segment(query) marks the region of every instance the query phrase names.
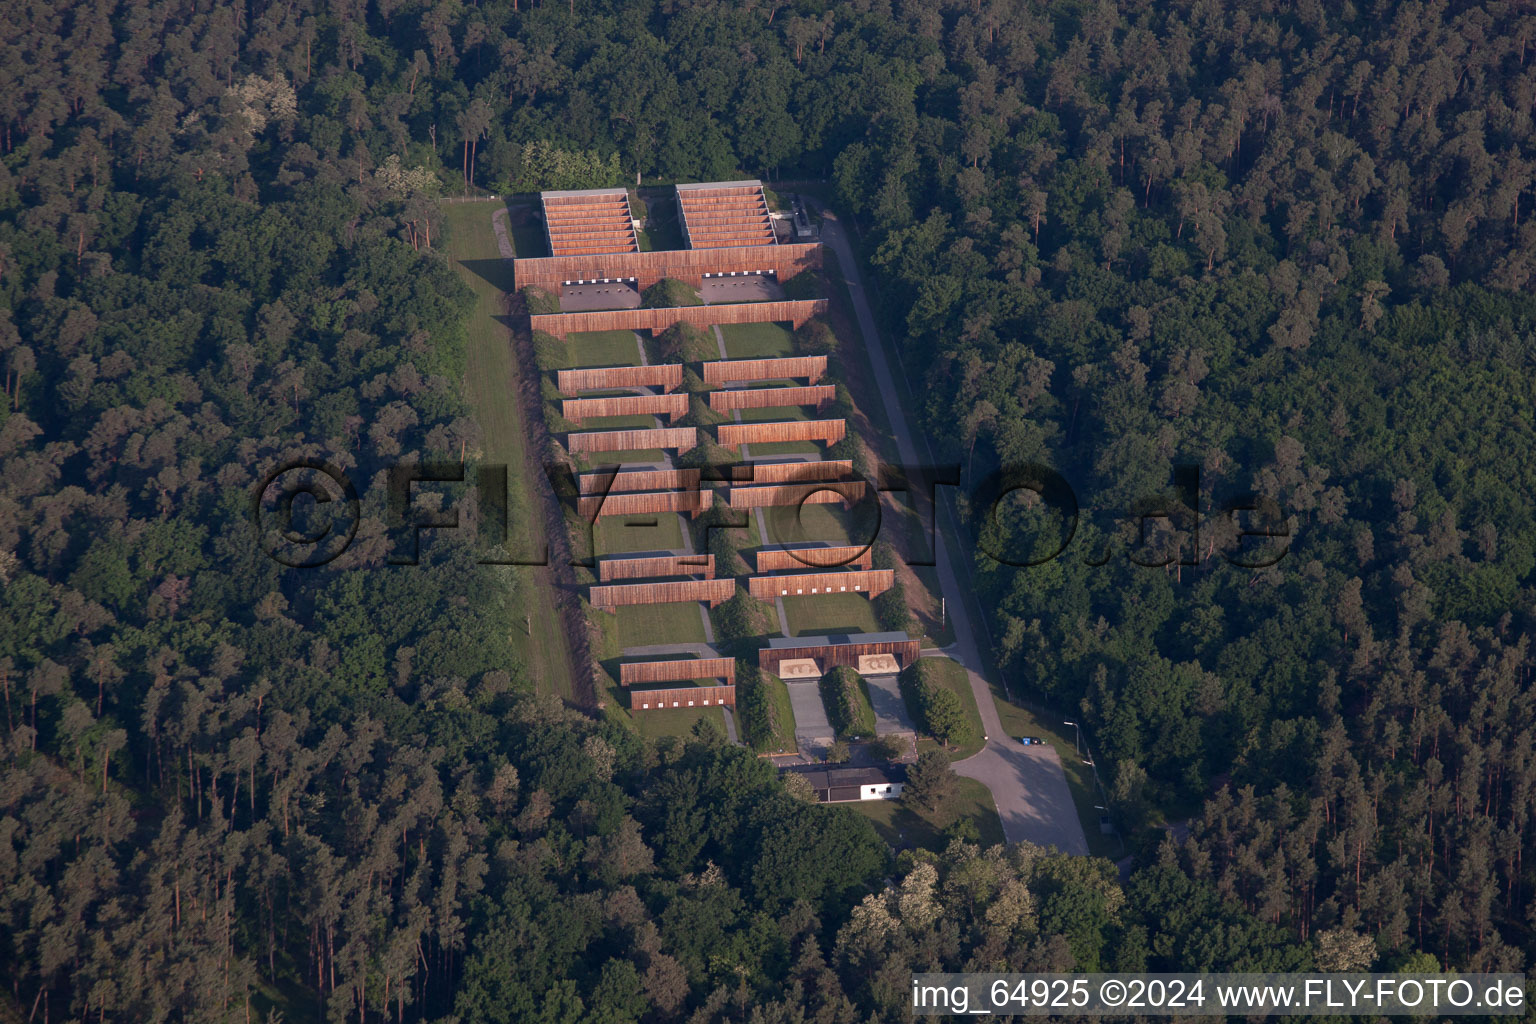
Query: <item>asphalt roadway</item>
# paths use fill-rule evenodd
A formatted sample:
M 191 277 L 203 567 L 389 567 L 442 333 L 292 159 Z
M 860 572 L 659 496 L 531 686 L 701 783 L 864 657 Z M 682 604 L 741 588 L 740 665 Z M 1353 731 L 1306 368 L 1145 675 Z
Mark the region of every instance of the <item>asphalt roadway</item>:
M 820 692 L 819 681 L 785 681 L 796 725 L 795 734 L 797 747 L 801 752 L 819 757 L 834 742 L 835 734 L 827 716 Z
M 1011 842 L 1027 841 L 1084 856 L 1090 851 L 1057 751 L 1048 745 L 1026 747 L 1004 733 L 989 684 L 979 673 L 985 666 L 943 530 L 934 530 L 936 570 L 951 616 L 957 641 L 945 651 L 966 669 L 986 733 L 986 744 L 979 753 L 953 765 L 958 774 L 981 781 L 991 792 L 1000 817 L 1005 838 Z M 841 263 L 879 392 L 893 398 L 897 393 L 886 350 L 875 327 L 860 269 L 845 231 L 833 212 L 824 208 L 821 241 L 833 249 Z M 899 402 L 888 399 L 886 407 L 902 462 L 911 465 L 934 464 L 925 440 L 914 433 Z M 941 507 L 955 525 L 947 501 L 938 502 Z
M 875 718 L 876 735 L 897 732 L 914 732 L 915 728 L 909 716 L 895 675 L 864 677 Z

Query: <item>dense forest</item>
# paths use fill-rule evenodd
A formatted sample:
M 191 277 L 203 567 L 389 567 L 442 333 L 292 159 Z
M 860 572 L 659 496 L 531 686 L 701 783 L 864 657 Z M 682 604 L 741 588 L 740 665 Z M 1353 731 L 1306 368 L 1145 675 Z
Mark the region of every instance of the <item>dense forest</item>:
M 1536 551 L 1533 468 L 1536 19 L 1516 4 L 1380 3 L 613 2 L 63 0 L 12 4 L 0 58 L 0 687 L 6 714 L 0 799 L 0 1017 L 40 1020 L 880 1021 L 900 1015 L 911 969 L 1428 967 L 1522 970 L 1536 958 L 1536 703 L 1530 678 Z M 503 643 L 505 588 L 464 546 L 424 545 L 421 566 L 389 567 L 383 468 L 396 459 L 472 459 L 479 436 L 464 399 L 466 287 L 437 249 L 445 196 L 626 182 L 758 176 L 815 182 L 860 228 L 890 331 L 921 388 L 934 450 L 964 466 L 967 487 L 1005 466 L 1051 465 L 1079 496 L 1077 531 L 1061 556 L 1032 568 L 974 558 L 1001 664 L 1027 695 L 1081 714 L 1137 853 L 1127 881 L 1109 863 L 1019 847 L 891 854 L 862 817 L 797 800 L 760 761 L 712 734 L 660 745 L 545 696 Z M 355 544 L 323 570 L 286 570 L 251 532 L 250 491 L 274 466 L 324 458 L 358 481 L 367 513 Z M 1273 498 L 1287 517 L 1286 557 L 1259 571 L 1230 564 L 1241 539 L 1218 509 L 1246 491 Z M 1018 500 L 995 522 L 971 510 L 986 547 L 1052 550 L 1068 525 Z M 1197 508 L 1180 507 L 1174 465 L 1200 466 Z M 1150 499 L 1170 514 L 1142 546 L 1137 515 Z M 1167 840 L 1157 823 L 1188 818 L 1188 838 Z

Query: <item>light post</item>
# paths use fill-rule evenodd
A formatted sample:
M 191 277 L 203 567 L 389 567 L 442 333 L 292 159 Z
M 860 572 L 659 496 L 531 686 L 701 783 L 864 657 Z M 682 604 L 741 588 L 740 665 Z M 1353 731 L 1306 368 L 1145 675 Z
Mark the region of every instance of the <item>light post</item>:
M 1074 727 L 1075 731 L 1075 739 L 1078 754 L 1083 763 L 1092 769 L 1096 792 L 1102 800 L 1107 798 L 1090 751 L 1087 756 L 1084 756 L 1081 734 L 1081 726 L 1077 722 L 1064 720 L 1062 724 Z M 1108 815 L 1109 811 L 1107 806 L 1095 805 L 1095 809 Z M 1124 840 L 1117 831 L 1115 835 L 1119 838 L 1122 854 L 1125 848 Z

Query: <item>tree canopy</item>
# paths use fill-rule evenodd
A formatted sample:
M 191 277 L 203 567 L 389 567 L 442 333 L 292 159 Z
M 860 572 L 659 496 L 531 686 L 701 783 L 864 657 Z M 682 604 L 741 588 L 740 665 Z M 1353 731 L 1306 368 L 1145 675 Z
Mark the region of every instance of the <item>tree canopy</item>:
M 852 3 L 417 3 L 309 0 L 230 7 L 175 0 L 19 5 L 0 50 L 0 700 L 0 944 L 6 1017 L 139 1021 L 230 1018 L 692 1021 L 892 1019 L 905 1011 L 909 969 L 1289 969 L 1361 964 L 1521 970 L 1530 965 L 1536 705 L 1530 678 L 1536 536 L 1533 426 L 1532 16 L 1519 5 Z M 964 491 L 1004 467 L 1052 466 L 1079 497 L 1071 542 L 1059 558 L 1020 568 L 987 552 L 1048 553 L 1069 523 L 1017 492 L 997 518 L 964 502 L 975 586 L 1004 668 L 1032 699 L 1081 718 L 1119 810 L 1141 821 L 1188 815 L 1188 839 L 1133 833 L 1135 872 L 1123 887 L 1110 863 L 1018 846 L 892 854 L 864 817 L 794 798 L 754 754 L 709 735 L 649 742 L 612 720 L 564 706 L 509 649 L 505 606 L 525 578 L 481 563 L 470 546 L 424 542 L 414 566 L 390 516 L 388 466 L 432 462 L 483 468 L 482 435 L 465 400 L 467 285 L 441 251 L 446 196 L 630 184 L 764 176 L 827 201 L 858 233 L 879 317 L 913 377 L 913 410 L 940 458 L 964 467 Z M 356 534 L 340 558 L 309 570 L 275 562 L 251 520 L 251 493 L 271 471 L 321 462 L 290 495 L 294 531 L 343 526 L 347 483 L 358 491 Z M 1224 508 L 1273 501 L 1287 532 L 1281 561 L 1251 569 L 1253 515 Z M 758 608 L 741 595 L 717 614 L 741 639 L 760 635 Z M 564 343 L 535 338 L 542 367 L 562 365 Z M 705 443 L 688 456 L 705 465 L 729 454 Z

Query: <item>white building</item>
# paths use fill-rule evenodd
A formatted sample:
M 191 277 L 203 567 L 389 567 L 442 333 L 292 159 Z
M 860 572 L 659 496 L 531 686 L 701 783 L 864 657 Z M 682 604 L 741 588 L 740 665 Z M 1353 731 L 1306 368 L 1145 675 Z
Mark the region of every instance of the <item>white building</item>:
M 841 768 L 787 768 L 807 779 L 821 802 L 848 802 L 899 798 L 904 790 L 906 774 L 905 765 L 893 763 L 881 766 Z

